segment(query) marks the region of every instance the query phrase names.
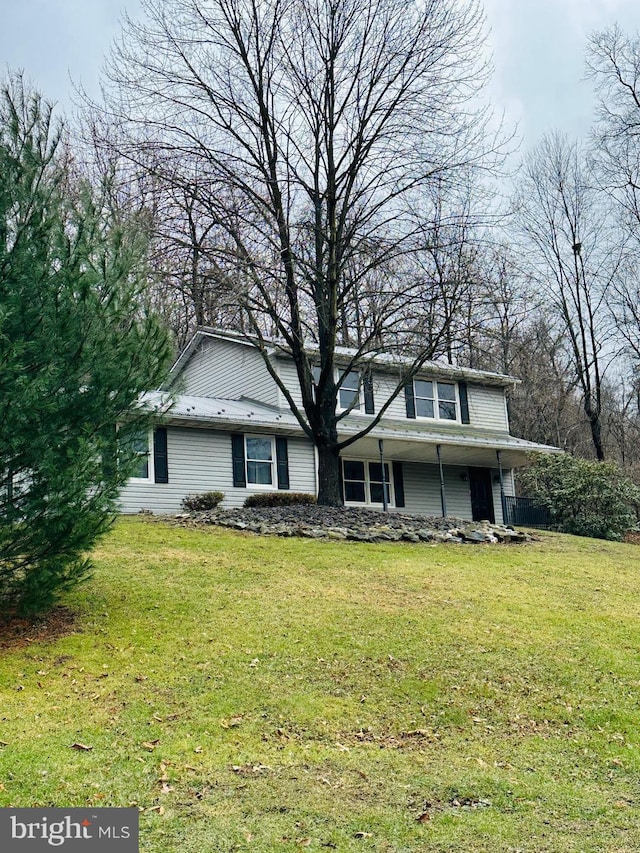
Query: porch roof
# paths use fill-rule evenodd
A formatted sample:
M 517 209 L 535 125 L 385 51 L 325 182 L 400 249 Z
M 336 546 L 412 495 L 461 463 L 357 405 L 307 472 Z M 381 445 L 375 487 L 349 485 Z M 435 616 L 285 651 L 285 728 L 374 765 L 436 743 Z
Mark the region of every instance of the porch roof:
M 506 432 L 486 430 L 459 424 L 438 424 L 385 418 L 369 434 L 357 440 L 343 451 L 344 456 L 379 459 L 379 439 L 384 441 L 384 455 L 386 459 L 409 462 L 434 463 L 438 462 L 437 447 L 441 448 L 442 463 L 449 465 L 495 467 L 497 463 L 496 451 L 501 451 L 501 462 L 505 468 L 517 467 L 527 464 L 527 455 L 532 452 L 560 452 L 558 448 L 528 441 L 513 436 Z M 170 409 L 167 397 L 158 391 L 145 395 L 144 402 L 159 412 L 165 412 L 165 422 L 174 425 L 188 425 L 200 428 L 276 433 L 292 436 L 304 436 L 302 428 L 292 412 L 267 405 L 244 397 L 238 400 L 179 395 Z M 339 437 L 341 441 L 349 439 L 365 426 L 366 422 L 361 415 L 351 415 L 339 424 Z

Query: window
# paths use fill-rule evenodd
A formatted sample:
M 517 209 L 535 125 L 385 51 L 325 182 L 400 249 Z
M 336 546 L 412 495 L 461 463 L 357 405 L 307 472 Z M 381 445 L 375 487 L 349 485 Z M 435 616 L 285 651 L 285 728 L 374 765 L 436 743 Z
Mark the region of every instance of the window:
M 131 476 L 133 479 L 146 480 L 152 479 L 151 475 L 153 470 L 153 443 L 151 439 L 152 433 L 145 430 L 132 435 L 128 440 L 128 445 L 136 459 Z
M 383 505 L 383 488 L 382 467 L 381 463 L 358 460 L 343 460 L 344 500 L 349 503 L 376 504 Z M 391 504 L 390 493 L 391 476 L 389 466 L 385 463 L 384 469 L 387 498 L 387 504 Z
M 349 410 L 355 413 L 363 411 L 367 414 L 374 414 L 375 410 L 373 377 L 369 368 L 361 372 L 356 370 L 347 372 L 342 379 L 342 383 L 338 389 L 337 396 L 337 410 L 342 411 Z M 314 387 L 319 383 L 321 370 L 318 365 L 311 368 Z M 336 369 L 335 378 L 336 383 L 340 380 L 341 374 L 340 370 Z
M 273 442 L 270 437 L 252 436 L 245 436 L 247 484 L 260 485 L 272 485 L 273 481 L 273 461 L 274 457 L 273 448 Z
M 355 411 L 360 408 L 359 390 L 360 384 L 360 376 L 358 371 L 348 371 L 344 376 L 338 392 L 338 408 L 344 410 L 352 406 Z
M 457 420 L 456 385 L 451 383 L 436 382 L 438 402 L 438 416 L 440 419 L 453 420 Z
M 277 484 L 277 489 L 289 489 L 288 444 L 287 438 L 283 436 L 268 436 L 231 434 L 231 440 L 233 483 L 234 487 L 271 487 Z
M 459 420 L 458 398 L 455 383 L 416 379 L 406 390 L 407 417 L 427 418 L 454 421 Z

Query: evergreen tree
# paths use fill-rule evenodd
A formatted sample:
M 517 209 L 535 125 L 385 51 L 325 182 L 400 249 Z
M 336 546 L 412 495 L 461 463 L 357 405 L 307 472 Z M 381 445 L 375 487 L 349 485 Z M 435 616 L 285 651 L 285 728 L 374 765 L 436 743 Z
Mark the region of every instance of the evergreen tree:
M 136 463 L 133 437 L 141 430 L 149 429 L 153 415 L 136 404 L 142 392 L 160 383 L 172 352 L 165 330 L 142 306 L 146 237 L 143 219 L 127 217 L 112 208 L 108 186 L 95 190 L 74 173 L 61 125 L 53 122 L 52 109 L 38 94 L 27 90 L 19 76 L 10 79 L 0 94 L 0 614 L 35 612 L 51 606 L 60 594 L 87 576 L 90 567 L 85 554 L 114 519 L 118 493 Z

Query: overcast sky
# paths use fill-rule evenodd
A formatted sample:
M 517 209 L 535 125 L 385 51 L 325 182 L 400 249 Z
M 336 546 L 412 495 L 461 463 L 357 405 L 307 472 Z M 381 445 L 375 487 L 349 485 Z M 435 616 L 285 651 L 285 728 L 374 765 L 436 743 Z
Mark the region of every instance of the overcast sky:
M 640 29 L 640 0 L 484 0 L 490 30 L 488 43 L 496 66 L 490 94 L 496 110 L 505 112 L 508 123 L 518 123 L 524 149 L 536 143 L 543 132 L 556 128 L 579 138 L 587 133 L 593 108 L 590 83 L 584 80 L 584 50 L 587 38 L 592 31 L 619 23 L 624 31 L 634 32 Z M 103 57 L 119 28 L 119 19 L 124 8 L 135 16 L 139 9 L 138 0 L 0 0 L 0 67 L 25 70 L 27 76 L 48 99 L 56 101 L 63 110 L 71 110 L 72 83 L 82 83 L 90 94 L 97 95 L 100 70 Z

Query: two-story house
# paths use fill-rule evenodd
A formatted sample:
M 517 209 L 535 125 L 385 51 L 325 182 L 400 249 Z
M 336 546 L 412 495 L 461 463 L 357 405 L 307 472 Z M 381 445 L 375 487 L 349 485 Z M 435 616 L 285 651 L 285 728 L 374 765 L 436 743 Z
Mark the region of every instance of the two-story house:
M 317 460 L 314 446 L 302 430 L 256 347 L 239 335 L 205 329 L 199 330 L 173 366 L 166 388 L 175 394 L 175 401 L 162 426 L 139 440 L 140 465 L 138 475 L 130 480 L 121 496 L 122 511 L 177 512 L 185 495 L 222 490 L 226 507 L 240 506 L 249 494 L 280 489 L 317 494 Z M 453 516 L 476 520 L 502 521 L 503 497 L 514 493 L 513 469 L 526 464 L 528 452 L 556 450 L 510 436 L 505 391 L 517 381 L 510 376 L 428 362 L 394 400 L 372 432 L 350 445 L 342 457 L 342 485 L 345 504 L 401 511 L 416 514 Z M 356 372 L 346 374 L 338 395 L 338 407 L 352 409 L 339 424 L 340 439 L 356 434 L 396 389 L 402 367 L 383 356 L 372 360 L 365 382 Z M 268 354 L 273 367 L 298 404 L 302 403 L 295 367 L 291 358 L 276 347 Z M 148 396 L 152 404 L 162 406 L 163 390 Z M 346 365 L 350 353 L 343 352 Z

